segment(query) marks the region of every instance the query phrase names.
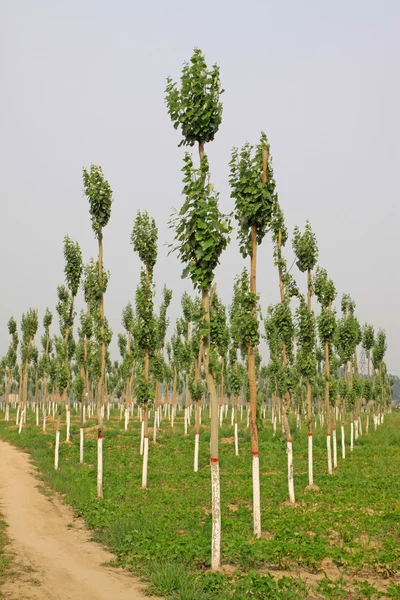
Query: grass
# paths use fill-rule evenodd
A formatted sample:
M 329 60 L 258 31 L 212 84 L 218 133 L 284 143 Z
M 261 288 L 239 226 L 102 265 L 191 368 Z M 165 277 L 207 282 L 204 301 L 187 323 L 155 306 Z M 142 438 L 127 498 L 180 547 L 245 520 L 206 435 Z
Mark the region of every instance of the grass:
M 6 531 L 7 530 L 7 526 L 4 520 L 0 514 L 0 599 L 5 598 L 1 590 L 5 582 L 9 580 L 10 577 L 14 576 L 13 562 L 13 558 L 9 551 L 8 544 L 9 546 L 9 542 Z
M 155 445 L 150 443 L 148 490 L 141 490 L 140 424 L 135 414 L 126 433 L 115 410 L 104 430 L 104 501 L 96 500 L 96 445 L 94 419 L 87 423 L 84 465 L 79 465 L 79 428 L 77 416 L 72 417 L 72 443 L 61 443 L 60 471 L 54 472 L 54 423 L 49 418 L 49 430 L 45 435 L 34 424 L 34 413 L 29 413 L 27 426 L 20 436 L 14 424 L 0 423 L 0 436 L 30 452 L 46 484 L 63 495 L 93 531 L 96 539 L 102 542 L 116 555 L 116 562 L 149 580 L 149 592 L 161 594 L 170 600 L 244 599 L 251 595 L 253 599 L 308 598 L 310 587 L 318 598 L 382 598 L 381 590 L 391 585 L 389 598 L 400 598 L 400 587 L 393 582 L 400 567 L 399 539 L 400 507 L 400 414 L 388 415 L 383 426 L 359 439 L 352 454 L 347 447 L 346 461 L 338 457 L 339 469 L 330 477 L 326 471 L 326 437 L 319 427 L 314 434 L 314 480 L 320 491 L 307 492 L 307 438 L 305 427 L 300 431 L 293 429 L 296 506 L 288 505 L 285 440 L 279 433 L 274 439 L 268 420 L 260 434 L 260 463 L 263 537 L 257 541 L 252 534 L 251 445 L 245 419 L 240 424 L 239 457 L 235 456 L 229 417 L 220 431 L 221 500 L 222 504 L 222 571 L 210 573 L 211 504 L 208 417 L 204 414 L 200 443 L 200 466 L 198 474 L 193 473 L 194 432 L 185 438 L 181 413 L 172 431 L 168 421 L 164 420 Z

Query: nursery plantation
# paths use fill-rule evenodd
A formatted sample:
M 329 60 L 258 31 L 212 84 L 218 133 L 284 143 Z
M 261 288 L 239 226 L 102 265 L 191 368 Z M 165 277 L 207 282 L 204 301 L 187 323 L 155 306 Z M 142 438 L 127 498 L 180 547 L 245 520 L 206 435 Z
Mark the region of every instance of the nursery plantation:
M 160 247 L 158 226 L 149 196 L 146 209 L 133 213 L 130 243 L 140 281 L 133 298 L 126 298 L 119 331 L 111 331 L 107 309 L 108 257 L 114 249 L 102 239 L 118 199 L 100 165 L 83 167 L 82 190 L 93 232 L 93 257 L 86 262 L 72 230 L 59 243 L 64 255 L 64 273 L 44 315 L 28 304 L 20 323 L 11 314 L 1 333 L 9 336 L 9 349 L 0 362 L 0 450 L 5 466 L 0 481 L 0 506 L 4 506 L 4 520 L 0 522 L 0 585 L 4 583 L 4 597 L 23 597 L 23 586 L 17 596 L 8 596 L 7 586 L 26 585 L 31 598 L 53 598 L 51 586 L 35 563 L 35 556 L 47 556 L 51 572 L 53 555 L 75 574 L 80 585 L 76 591 L 61 569 L 52 573 L 60 598 L 165 598 L 169 600 L 320 599 L 400 599 L 400 414 L 392 403 L 394 381 L 386 367 L 387 333 L 376 324 L 359 322 L 353 290 L 339 296 L 333 279 L 319 260 L 318 241 L 308 220 L 289 233 L 274 174 L 271 149 L 266 132 L 242 146 L 233 148 L 229 165 L 230 214 L 222 214 L 208 150 L 218 133 L 224 115 L 219 66 L 211 66 L 197 47 L 177 78 L 166 80 L 165 105 L 174 130 L 180 135 L 182 188 L 173 191 L 178 201 L 170 220 L 170 248 Z M 238 244 L 242 259 L 226 306 L 215 273 L 228 244 Z M 178 298 L 170 281 L 155 278 L 158 255 L 169 251 L 181 264 L 188 291 Z M 9 515 L 29 539 L 32 560 L 25 564 L 7 531 Z M 276 304 L 265 304 L 257 289 L 267 268 L 276 272 Z M 268 266 L 256 261 L 259 247 L 268 240 L 273 249 Z M 73 567 L 61 557 L 61 534 L 73 550 Z M 119 358 L 109 351 L 112 338 L 118 342 Z M 169 311 L 178 306 L 180 317 L 173 323 Z M 286 261 L 289 248 L 295 253 L 294 265 Z

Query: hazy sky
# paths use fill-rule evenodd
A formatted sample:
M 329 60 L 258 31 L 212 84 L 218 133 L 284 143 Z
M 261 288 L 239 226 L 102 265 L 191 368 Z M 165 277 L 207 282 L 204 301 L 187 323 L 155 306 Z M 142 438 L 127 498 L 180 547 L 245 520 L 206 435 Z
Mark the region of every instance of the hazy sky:
M 321 264 L 335 281 L 339 295 L 349 292 L 356 302 L 359 319 L 387 329 L 389 370 L 400 375 L 399 178 L 400 154 L 400 2 L 396 0 L 247 0 L 140 2 L 129 0 L 0 0 L 0 153 L 2 290 L 0 306 L 0 355 L 5 353 L 9 343 L 6 322 L 12 314 L 18 319 L 30 307 L 38 308 L 41 320 L 47 305 L 54 311 L 57 285 L 63 283 L 63 235 L 80 242 L 86 261 L 97 253 L 97 245 L 92 232 L 86 199 L 82 195 L 82 167 L 100 163 L 114 191 L 112 215 L 104 237 L 105 265 L 112 272 L 104 307 L 114 332 L 113 356 L 123 308 L 134 296 L 140 265 L 128 240 L 137 209 L 147 209 L 158 221 L 160 242 L 159 257 L 155 273 L 159 291 L 166 282 L 174 291 L 171 320 L 178 316 L 181 293 L 192 286 L 180 279 L 181 267 L 177 256 L 167 256 L 166 244 L 173 240 L 167 224 L 173 207 L 181 206 L 181 168 L 184 149 L 177 147 L 181 137 L 172 127 L 164 102 L 165 77 L 179 78 L 183 61 L 190 58 L 194 45 L 202 48 L 209 64 L 218 62 L 225 91 L 223 121 L 215 141 L 207 147 L 213 179 L 224 211 L 232 210 L 228 182 L 228 165 L 232 146 L 257 142 L 261 129 L 269 136 L 280 200 L 290 231 L 310 220 L 318 239 Z M 266 240 L 259 251 L 258 282 L 264 313 L 269 304 L 278 300 L 278 285 L 270 241 Z M 234 278 L 244 265 L 233 241 L 225 254 L 215 277 L 224 302 L 229 302 Z M 292 261 L 291 243 L 287 246 L 287 258 Z

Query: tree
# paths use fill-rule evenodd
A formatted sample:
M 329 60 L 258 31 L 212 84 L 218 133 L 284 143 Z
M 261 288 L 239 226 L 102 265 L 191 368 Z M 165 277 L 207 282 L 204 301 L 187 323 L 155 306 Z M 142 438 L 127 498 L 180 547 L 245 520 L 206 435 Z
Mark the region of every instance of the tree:
M 26 420 L 27 400 L 28 376 L 28 367 L 31 359 L 33 342 L 38 328 L 38 314 L 37 310 L 30 309 L 27 313 L 22 315 L 21 325 L 22 335 L 21 356 L 22 354 L 21 367 L 22 401 L 22 408 L 20 416 L 19 433 L 21 433 L 23 424 Z
M 371 376 L 371 351 L 374 345 L 374 329 L 372 325 L 365 323 L 362 329 L 362 345 L 366 353 L 367 359 L 367 373 L 369 379 Z
M 297 260 L 297 265 L 300 271 L 307 274 L 307 305 L 302 301 L 298 314 L 299 323 L 303 322 L 302 330 L 305 336 L 307 336 L 307 320 L 310 327 L 315 325 L 315 319 L 311 312 L 312 280 L 312 272 L 317 262 L 318 256 L 318 248 L 316 238 L 312 231 L 310 223 L 307 221 L 303 235 L 295 226 L 293 238 L 293 247 Z M 307 418 L 309 445 L 308 446 L 309 470 L 309 485 L 313 486 L 313 460 L 312 455 L 313 451 L 312 434 L 312 413 L 311 380 L 312 376 L 315 371 L 313 354 L 314 354 L 315 333 L 310 331 L 310 336 L 307 342 L 304 337 L 305 346 L 300 354 L 301 372 L 307 377 Z M 304 313 L 307 309 L 308 314 Z
M 7 323 L 9 333 L 12 339 L 11 340 L 8 351 L 6 357 L 7 380 L 6 395 L 5 421 L 9 421 L 9 398 L 14 369 L 15 369 L 17 362 L 18 339 L 17 324 L 14 318 L 12 316 Z
M 83 169 L 83 176 L 84 192 L 89 201 L 89 211 L 91 216 L 92 228 L 98 241 L 98 278 L 97 282 L 99 306 L 100 335 L 101 339 L 100 376 L 98 384 L 97 397 L 98 441 L 98 462 L 97 485 L 97 495 L 100 500 L 103 496 L 103 426 L 102 407 L 104 396 L 106 351 L 105 338 L 104 305 L 104 296 L 106 289 L 106 283 L 103 279 L 103 229 L 108 224 L 111 214 L 111 206 L 113 201 L 111 188 L 109 184 L 104 178 L 101 166 L 91 165 L 90 170 Z
M 280 304 L 269 308 L 268 317 L 265 322 L 265 328 L 271 356 L 270 367 L 271 378 L 273 382 L 273 401 L 278 396 L 279 401 L 282 401 L 282 409 L 288 459 L 288 481 L 289 501 L 294 505 L 295 497 L 293 473 L 293 445 L 288 415 L 290 411 L 291 401 L 291 392 L 298 388 L 299 383 L 295 384 L 296 379 L 293 344 L 294 336 L 294 326 L 290 304 L 291 298 L 300 295 L 293 278 L 290 274 L 282 250 L 288 239 L 288 233 L 285 225 L 284 216 L 277 200 L 276 201 L 271 222 L 272 238 L 274 246 L 274 263 L 278 270 L 280 297 Z M 276 418 L 274 413 L 273 418 L 274 434 L 276 429 Z
M 336 455 L 336 420 L 334 417 L 334 426 L 332 431 L 330 399 L 331 399 L 330 390 L 330 365 L 331 345 L 335 331 L 336 321 L 334 312 L 332 312 L 332 304 L 336 297 L 336 290 L 333 281 L 329 279 L 326 270 L 317 268 L 316 275 L 314 281 L 314 290 L 321 307 L 321 311 L 318 318 L 319 337 L 324 347 L 325 375 L 325 404 L 327 416 L 327 447 L 328 473 L 332 475 L 331 433 L 334 438 L 334 458 L 333 462 L 335 467 L 337 462 Z
M 43 432 L 47 431 L 46 430 L 47 408 L 47 388 L 48 384 L 49 362 L 49 356 L 52 350 L 52 342 L 50 334 L 50 327 L 52 323 L 53 318 L 52 314 L 47 307 L 43 320 L 44 334 L 41 341 L 42 345 L 43 353 L 43 421 Z
M 240 251 L 244 258 L 250 257 L 250 274 L 249 287 L 251 303 L 248 307 L 255 319 L 257 319 L 256 257 L 257 247 L 262 241 L 271 223 L 272 211 L 275 200 L 275 183 L 270 158 L 270 150 L 266 135 L 262 132 L 259 144 L 254 148 L 247 143 L 240 151 L 235 148 L 232 153 L 232 158 L 230 164 L 230 176 L 231 196 L 235 201 L 235 216 L 238 222 Z M 250 335 L 246 340 L 249 385 L 250 391 L 250 416 L 252 451 L 253 501 L 253 517 L 254 533 L 257 537 L 261 537 L 261 522 L 258 441 L 257 418 L 257 386 L 255 374 L 255 349 L 258 344 L 258 338 L 253 339 Z
M 70 302 L 69 309 L 66 315 L 66 319 L 64 337 L 66 346 L 68 346 L 69 336 L 73 328 L 75 312 L 74 311 L 75 299 L 79 289 L 83 268 L 82 253 L 78 243 L 73 241 L 67 236 L 64 237 L 64 254 L 65 264 L 64 271 L 66 284 L 70 294 Z M 64 395 L 63 400 L 65 405 L 66 411 L 67 430 L 66 435 L 66 441 L 70 441 L 70 409 L 68 399 L 68 386 L 64 390 Z M 67 368 L 69 373 L 69 366 L 67 362 Z M 71 379 L 69 375 L 68 379 Z
M 157 246 L 158 232 L 155 221 L 148 213 L 139 211 L 135 220 L 131 236 L 131 242 L 140 259 L 144 266 L 140 275 L 140 281 L 136 293 L 136 324 L 135 331 L 138 347 L 144 358 L 144 373 L 139 375 L 136 398 L 143 408 L 144 413 L 143 417 L 144 425 L 143 433 L 144 437 L 143 468 L 142 475 L 142 487 L 147 488 L 148 444 L 148 404 L 153 395 L 149 375 L 149 361 L 155 352 L 157 344 L 157 326 L 153 303 L 154 290 L 153 271 L 157 258 Z

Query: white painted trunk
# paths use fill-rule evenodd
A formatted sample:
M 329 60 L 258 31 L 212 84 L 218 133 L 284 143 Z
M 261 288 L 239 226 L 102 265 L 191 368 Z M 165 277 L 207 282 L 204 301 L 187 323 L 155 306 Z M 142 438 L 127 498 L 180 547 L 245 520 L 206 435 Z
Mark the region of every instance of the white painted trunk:
M 24 408 L 21 412 L 20 418 L 19 429 L 19 435 L 22 431 L 22 429 L 24 418 L 25 409 Z
M 185 407 L 184 414 L 184 435 L 187 436 L 188 432 L 188 409 L 189 408 Z
M 36 426 L 39 426 L 39 402 L 36 402 L 36 408 L 35 406 L 36 414 Z
M 158 412 L 156 409 L 154 412 L 153 435 L 153 441 L 156 442 L 157 438 L 157 416 Z
M 222 404 L 220 407 L 220 427 L 222 427 L 223 423 L 224 410 L 224 406 Z
M 243 405 L 241 405 L 240 409 L 240 413 L 241 417 L 240 418 L 242 422 L 243 419 Z
M 380 423 L 383 424 L 384 422 L 384 413 L 381 413 L 380 418 Z
M 336 469 L 337 467 L 337 445 L 336 428 L 333 428 L 332 432 L 333 450 L 333 468 Z
M 273 422 L 273 433 L 274 437 L 276 435 L 277 423 L 277 417 L 275 414 Z
M 172 407 L 171 414 L 171 428 L 175 427 L 174 426 L 174 422 L 175 412 L 174 407 Z
M 333 471 L 332 466 L 332 460 L 331 441 L 331 435 L 329 434 L 327 434 L 327 440 L 326 438 L 327 444 L 327 451 L 328 469 L 328 473 L 331 474 L 332 474 Z
M 161 416 L 161 407 L 158 407 L 157 412 L 157 424 L 158 428 L 160 428 Z
M 141 433 L 140 450 L 140 455 L 143 455 L 144 447 L 144 421 L 142 421 L 141 424 Z
M 144 439 L 143 463 L 142 476 L 142 488 L 147 488 L 147 481 L 148 461 L 149 441 L 148 436 L 145 436 Z
M 102 487 L 103 479 L 103 439 L 102 434 L 98 434 L 97 453 L 97 497 L 101 499 L 103 496 L 103 485 Z
M 358 421 L 358 426 L 360 438 L 363 434 L 362 419 L 360 414 Z
M 84 460 L 84 429 L 82 426 L 80 429 L 80 463 L 83 464 Z
M 199 451 L 199 433 L 196 433 L 195 436 L 195 440 L 194 459 L 194 472 L 198 472 Z
M 345 459 L 345 434 L 344 423 L 341 423 L 341 435 L 342 453 L 342 458 Z
M 70 410 L 71 409 L 67 408 L 66 415 L 66 440 L 67 442 L 70 441 Z
M 354 425 L 352 420 L 350 423 L 350 451 L 353 451 L 354 443 Z
M 217 570 L 220 566 L 220 555 L 221 533 L 221 524 L 220 501 L 220 485 L 219 466 L 218 459 L 216 459 L 211 461 L 211 474 L 212 496 L 212 538 L 211 561 L 211 570 Z
M 19 425 L 19 420 L 20 410 L 20 406 L 19 404 L 17 408 L 16 421 L 16 425 Z
M 356 419 L 354 422 L 354 437 L 356 441 L 358 438 L 358 433 L 359 435 L 358 428 L 359 422 L 357 418 Z
M 367 414 L 366 421 L 366 434 L 368 434 L 369 426 L 369 414 Z
M 247 409 L 247 428 L 249 428 L 250 424 L 250 412 L 248 407 Z
M 294 479 L 293 472 L 293 457 L 292 440 L 288 441 L 287 442 L 288 468 L 288 481 L 289 497 L 289 501 L 291 504 L 295 504 Z M 311 439 L 312 441 L 312 436 L 309 436 Z M 312 443 L 311 446 L 312 448 Z
M 252 459 L 252 468 L 253 490 L 253 530 L 254 534 L 257 538 L 261 538 L 261 518 L 260 495 L 260 481 L 259 462 L 259 458 L 258 454 L 253 454 Z
M 239 453 L 238 448 L 238 425 L 236 422 L 234 428 L 235 446 L 235 454 L 237 457 Z
M 310 486 L 314 484 L 313 479 L 313 438 L 312 433 L 308 432 L 308 470 L 309 484 Z M 289 448 L 289 441 L 288 443 L 288 450 Z M 291 446 L 291 441 L 290 444 Z
M 58 470 L 59 466 L 59 452 L 60 436 L 60 432 L 58 429 L 56 432 L 55 451 L 55 463 L 54 461 L 55 470 Z
M 124 427 L 125 431 L 128 430 L 129 415 L 129 411 L 127 407 L 125 410 L 125 414 Z
M 47 419 L 46 408 L 44 408 L 43 413 L 43 432 L 46 432 L 46 423 Z
M 234 424 L 234 418 L 235 410 L 232 406 L 231 417 L 231 426 L 235 425 Z

